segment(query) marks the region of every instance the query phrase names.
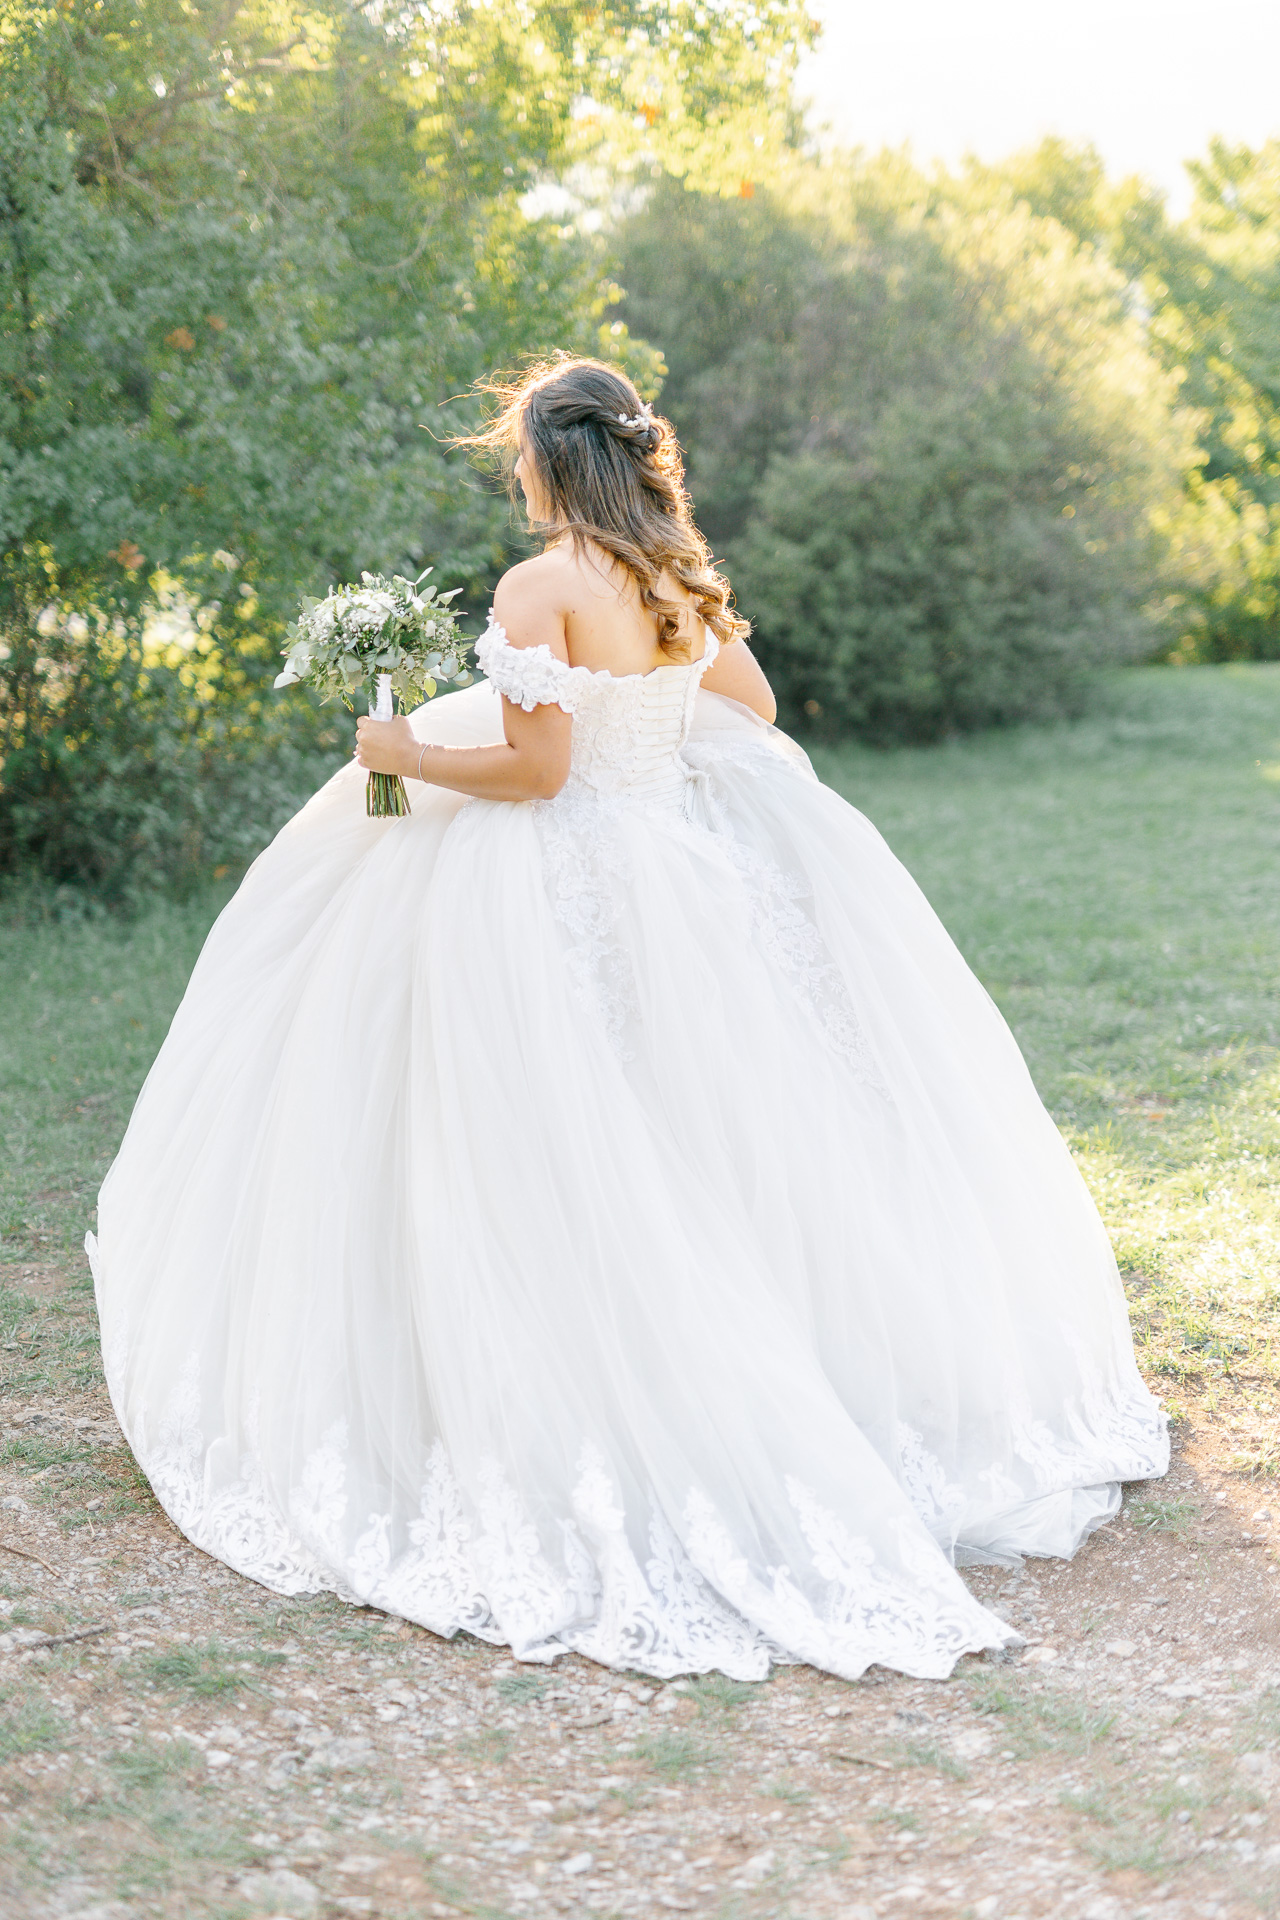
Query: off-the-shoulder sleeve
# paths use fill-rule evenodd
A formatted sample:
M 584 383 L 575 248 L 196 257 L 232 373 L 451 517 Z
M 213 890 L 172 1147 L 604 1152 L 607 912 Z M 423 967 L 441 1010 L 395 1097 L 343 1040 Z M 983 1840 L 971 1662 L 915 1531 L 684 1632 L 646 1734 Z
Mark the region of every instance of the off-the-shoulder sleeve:
M 483 673 L 501 694 L 530 713 L 539 704 L 557 704 L 567 713 L 573 713 L 580 694 L 582 670 L 573 668 L 556 656 L 546 644 L 520 648 L 510 644 L 502 627 L 491 619 L 489 626 L 475 645 L 476 660 Z

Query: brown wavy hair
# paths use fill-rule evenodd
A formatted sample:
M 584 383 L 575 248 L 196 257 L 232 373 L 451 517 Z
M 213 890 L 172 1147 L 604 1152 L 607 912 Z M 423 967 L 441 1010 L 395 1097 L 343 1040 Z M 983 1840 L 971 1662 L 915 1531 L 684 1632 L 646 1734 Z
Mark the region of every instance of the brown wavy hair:
M 554 517 L 538 524 L 549 544 L 568 535 L 579 553 L 589 541 L 605 551 L 636 580 L 643 604 L 658 620 L 658 646 L 674 659 L 687 660 L 691 649 L 678 628 L 685 606 L 659 592 L 659 577 L 668 570 L 690 594 L 700 617 L 723 643 L 745 637 L 751 628 L 732 608 L 730 583 L 716 571 L 708 545 L 694 523 L 679 446 L 671 423 L 647 409 L 630 379 L 615 366 L 563 354 L 517 374 L 484 382 L 480 390 L 498 402 L 494 416 L 482 432 L 456 436 L 453 443 L 489 456 L 505 469 L 509 493 L 516 502 L 515 461 L 521 451 L 532 465 Z

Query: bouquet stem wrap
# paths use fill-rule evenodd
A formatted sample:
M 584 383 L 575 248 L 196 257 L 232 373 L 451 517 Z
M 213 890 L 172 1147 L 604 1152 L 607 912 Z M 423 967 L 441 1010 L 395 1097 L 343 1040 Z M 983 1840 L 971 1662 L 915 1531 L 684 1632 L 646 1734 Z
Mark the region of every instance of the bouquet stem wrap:
M 410 813 L 410 805 L 402 778 L 397 774 L 370 772 L 366 789 L 366 813 L 373 818 L 400 817 Z M 391 675 L 382 671 L 377 676 L 377 698 L 371 716 L 378 721 L 390 721 L 394 716 Z

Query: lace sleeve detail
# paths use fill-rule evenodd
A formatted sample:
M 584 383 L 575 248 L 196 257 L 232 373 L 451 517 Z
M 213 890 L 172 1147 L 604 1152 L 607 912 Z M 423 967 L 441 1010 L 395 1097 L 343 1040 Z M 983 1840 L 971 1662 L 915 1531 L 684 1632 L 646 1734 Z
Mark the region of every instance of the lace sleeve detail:
M 557 704 L 567 713 L 573 713 L 580 696 L 582 671 L 557 658 L 546 643 L 523 648 L 510 645 L 504 630 L 490 615 L 490 624 L 475 646 L 476 660 L 485 676 L 501 694 L 530 713 L 539 704 Z

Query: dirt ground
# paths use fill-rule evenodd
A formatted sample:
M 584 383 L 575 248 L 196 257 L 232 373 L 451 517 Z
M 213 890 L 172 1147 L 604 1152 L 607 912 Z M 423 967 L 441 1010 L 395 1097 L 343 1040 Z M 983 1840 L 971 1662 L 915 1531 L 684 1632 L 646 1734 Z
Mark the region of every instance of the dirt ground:
M 1168 1480 L 1128 1490 L 1124 1511 L 1068 1565 L 1040 1561 L 966 1576 L 1027 1638 L 1020 1653 L 968 1659 L 949 1682 L 916 1682 L 875 1669 L 855 1685 L 794 1667 L 755 1687 L 714 1679 L 654 1686 L 568 1658 L 551 1670 L 523 1667 L 471 1640 L 450 1641 L 324 1597 L 282 1601 L 191 1549 L 155 1506 L 127 1455 L 92 1360 L 92 1309 L 83 1276 L 24 1266 L 1 1274 L 17 1303 L 3 1340 L 20 1386 L 4 1403 L 0 1459 L 0 1908 L 6 1916 L 120 1920 L 125 1916 L 482 1916 L 486 1920 L 686 1914 L 728 1920 L 871 1920 L 873 1916 L 1097 1920 L 1238 1920 L 1280 1912 L 1280 1484 L 1230 1471 L 1230 1438 L 1212 1416 L 1180 1422 Z

